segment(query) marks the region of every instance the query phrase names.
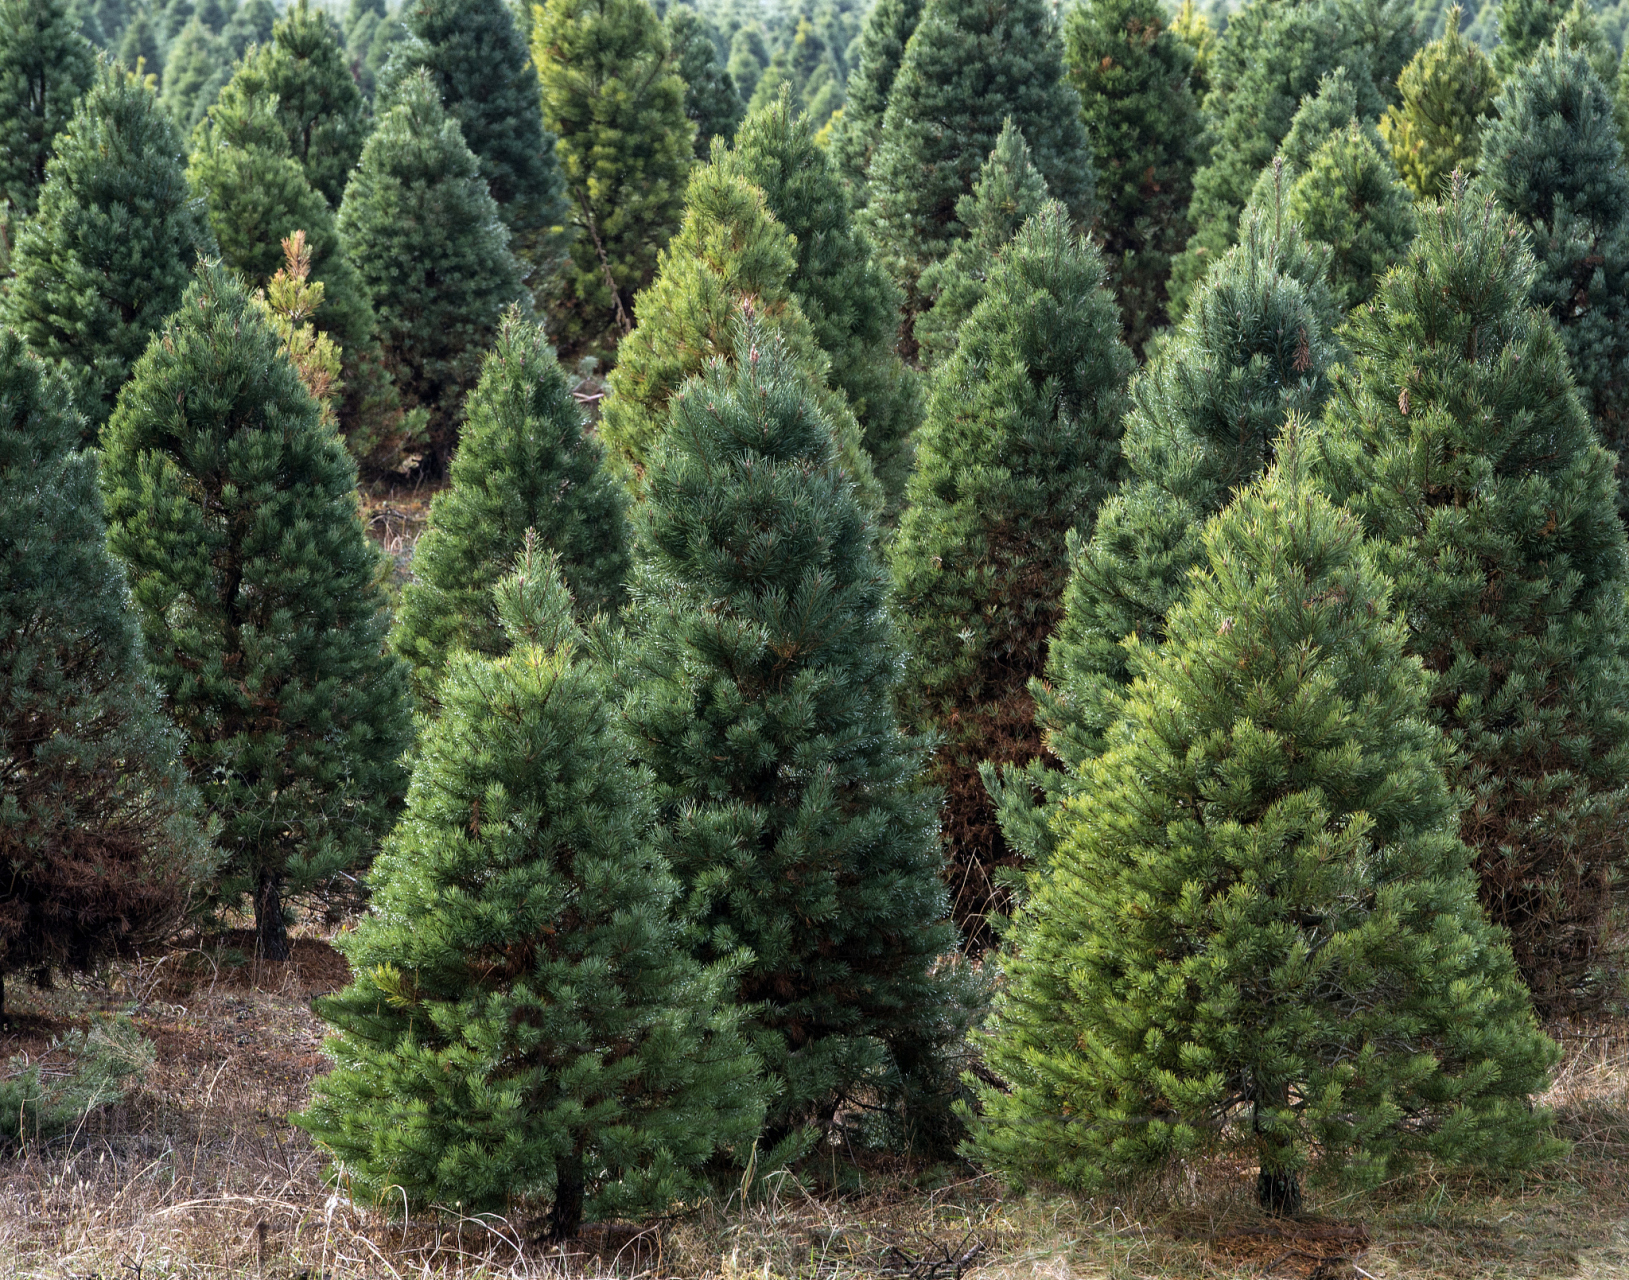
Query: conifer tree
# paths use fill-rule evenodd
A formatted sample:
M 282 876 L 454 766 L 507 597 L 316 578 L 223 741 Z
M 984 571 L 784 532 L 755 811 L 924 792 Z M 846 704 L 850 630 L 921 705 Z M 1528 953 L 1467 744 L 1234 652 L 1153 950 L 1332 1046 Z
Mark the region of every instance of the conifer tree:
M 1527 64 L 1552 37 L 1570 7 L 1571 0 L 1501 0 L 1498 9 L 1498 43 L 1493 56 L 1495 70 L 1500 80 L 1507 80 Z
M 923 270 L 944 256 L 967 229 L 956 214 L 959 198 L 967 193 L 1008 119 L 1021 131 L 1050 192 L 1082 226 L 1092 217 L 1095 179 L 1092 156 L 1081 120 L 1079 98 L 1064 76 L 1061 41 L 1049 8 L 1040 0 L 1003 0 L 989 5 L 966 0 L 928 0 L 893 85 L 871 167 L 866 219 L 887 268 L 906 289 L 911 312 L 921 309 L 915 287 Z
M 194 127 L 220 90 L 223 80 L 219 73 L 228 60 L 225 43 L 195 16 L 183 29 L 169 51 L 160 101 L 180 130 L 187 133 Z
M 1620 144 L 1629 151 L 1629 51 L 1626 51 L 1623 59 L 1620 63 L 1614 85 L 1614 117 L 1617 124 Z
M 1538 264 L 1533 301 L 1546 308 L 1559 325 L 1578 385 L 1608 448 L 1620 453 L 1629 445 L 1629 174 L 1625 174 L 1610 92 L 1564 35 L 1545 47 L 1507 83 L 1496 102 L 1497 118 L 1484 129 L 1480 185 L 1530 229 Z M 1628 497 L 1619 506 L 1629 519 Z
M 811 116 L 797 112 L 785 92 L 774 103 L 753 112 L 742 126 L 725 161 L 728 169 L 764 193 L 766 209 L 794 238 L 794 268 L 788 284 L 810 324 L 817 343 L 830 359 L 830 382 L 845 394 L 860 425 L 864 445 L 890 504 L 899 501 L 909 467 L 910 441 L 922 415 L 916 379 L 893 350 L 902 298 L 897 288 L 874 259 L 873 248 L 853 224 L 849 202 L 826 151 L 816 143 Z
M 836 432 L 840 459 L 872 510 L 881 509 L 882 497 L 852 409 L 827 383 L 830 362 L 790 286 L 797 265 L 792 238 L 767 210 L 763 193 L 733 171 L 726 151 L 719 146 L 711 163 L 696 170 L 688 190 L 683 227 L 662 254 L 656 280 L 638 297 L 644 321 L 621 343 L 598 428 L 612 466 L 637 494 L 669 424 L 671 400 L 687 380 L 702 373 L 709 361 L 734 359 L 741 306 L 749 303 L 761 328 L 778 333 L 803 377 L 804 389 Z
M 102 438 L 110 550 L 126 567 L 148 654 L 169 709 L 188 739 L 183 757 L 209 812 L 219 820 L 223 873 L 216 892 L 225 904 L 252 899 L 259 951 L 270 960 L 287 958 L 283 895 L 317 884 L 369 856 L 403 784 L 399 759 L 411 736 L 405 666 L 384 650 L 387 621 L 377 553 L 364 534 L 355 497 L 356 466 L 281 352 L 282 341 L 246 293 L 221 267 L 207 267 L 138 365 Z
M 946 796 L 941 823 L 958 922 L 973 940 L 989 942 L 987 918 L 999 901 L 990 875 L 1010 858 L 978 772 L 982 760 L 1022 766 L 1042 753 L 1027 683 L 1042 674 L 1067 572 L 1066 534 L 1090 521 L 1118 479 L 1120 422 L 1133 356 L 1120 340 L 1118 313 L 1099 251 L 1072 232 L 1065 207 L 1050 201 L 1017 235 L 992 270 L 985 295 L 963 325 L 955 354 L 936 371 L 899 532 L 889 548 L 891 567 L 911 659 L 901 700 L 908 723 L 945 736 L 934 773 Z
M 1421 240 L 1347 329 L 1352 353 L 1327 410 L 1332 453 L 1327 483 L 1385 544 L 1382 566 L 1395 580 L 1411 649 L 1436 676 L 1429 710 L 1457 750 L 1456 783 L 1471 794 L 1461 833 L 1476 852 L 1485 906 L 1512 934 L 1516 957 L 1540 1007 L 1553 1012 L 1604 995 L 1595 981 L 1612 879 L 1627 867 L 1620 817 L 1629 794 L 1629 661 L 1624 642 L 1629 549 L 1615 511 L 1613 459 L 1598 442 L 1569 375 L 1564 344 L 1551 318 L 1528 304 L 1535 265 L 1517 225 L 1491 203 L 1455 191 L 1448 204 L 1422 211 Z
M 570 598 L 550 563 L 530 541 L 519 566 L 494 592 L 512 650 L 505 658 L 455 655 L 444 686 L 444 713 L 425 730 L 403 819 L 375 866 L 372 910 L 340 943 L 353 968 L 352 986 L 317 1007 L 338 1032 L 329 1042 L 337 1068 L 317 1083 L 312 1107 L 296 1120 L 341 1161 L 355 1196 L 388 1207 L 448 1206 L 464 1214 L 547 1211 L 547 1232 L 556 1240 L 575 1236 L 583 1219 L 657 1213 L 702 1190 L 700 1167 L 720 1149 L 744 1159 L 763 1119 L 757 1067 L 741 1036 L 724 965 L 704 969 L 684 954 L 671 910 L 678 886 L 650 842 L 651 810 L 645 780 L 629 768 L 611 731 L 603 677 L 572 621 Z
M 1063 24 L 1065 66 L 1081 101 L 1086 133 L 1097 169 L 1099 213 L 1096 226 L 1103 239 L 1130 347 L 1140 354 L 1152 333 L 1166 324 L 1165 289 L 1172 258 L 1188 240 L 1187 206 L 1192 194 L 1193 149 L 1200 127 L 1198 104 L 1190 88 L 1193 50 L 1169 30 L 1159 0 L 1090 0 L 1069 10 Z
M 456 120 L 510 234 L 512 249 L 541 270 L 551 255 L 552 230 L 564 224 L 567 214 L 564 183 L 554 149 L 555 138 L 543 128 L 535 70 L 506 0 L 412 0 L 402 8 L 408 39 L 397 48 L 383 78 L 382 90 L 387 100 L 392 87 L 422 68 L 428 72 L 448 115 Z
M 69 124 L 56 138 L 36 216 L 22 227 L 12 257 L 13 280 L 0 305 L 0 313 L 35 352 L 67 370 L 89 442 L 112 409 L 114 399 L 154 332 L 180 303 L 195 259 L 208 246 L 209 230 L 183 176 L 180 139 L 152 91 L 116 67 L 106 67 L 81 99 Z
M 762 110 L 775 101 L 785 92 L 801 107 L 815 128 L 821 128 L 843 103 L 842 75 L 831 50 L 807 17 L 799 16 L 791 40 L 781 45 L 758 81 L 748 105 L 749 110 Z
M 323 9 L 310 7 L 307 0 L 295 0 L 273 27 L 271 41 L 259 47 L 238 66 L 222 97 L 235 91 L 247 97 L 276 98 L 279 121 L 287 136 L 290 154 L 301 164 L 310 182 L 333 207 L 338 207 L 351 171 L 358 162 L 369 127 L 366 104 L 348 68 L 336 24 Z
M 974 183 L 972 193 L 958 201 L 958 218 L 968 231 L 943 260 L 928 267 L 918 286 L 927 309 L 916 322 L 913 334 L 924 362 L 930 366 L 947 358 L 954 351 L 962 324 L 983 297 L 986 282 L 999 254 L 1030 218 L 1040 211 L 1048 196 L 1045 181 L 1035 168 L 1022 133 L 1008 120 Z
M 669 9 L 664 23 L 666 38 L 673 55 L 677 72 L 685 84 L 685 112 L 696 128 L 694 150 L 697 160 L 707 159 L 713 138 L 731 139 L 745 114 L 745 105 L 728 70 L 720 64 L 717 51 L 704 20 L 686 4 L 675 4 Z
M 180 920 L 194 886 L 210 871 L 210 851 L 179 763 L 180 737 L 160 712 L 158 694 L 145 663 L 123 576 L 108 556 L 94 456 L 79 450 L 81 427 L 69 404 L 65 380 L 27 352 L 17 335 L 0 330 L 0 759 L 0 864 L 8 869 L 0 897 L 0 1026 L 4 1026 L 4 977 L 9 972 L 89 968 L 120 945 L 155 937 Z
M 558 136 L 557 151 L 572 205 L 573 239 L 558 322 L 563 344 L 574 351 L 612 346 L 633 328 L 635 295 L 654 277 L 658 254 L 678 227 L 692 162 L 694 126 L 685 114 L 685 85 L 676 72 L 661 23 L 646 0 L 547 0 L 536 14 L 531 48 L 540 79 L 545 126 Z
M 142 5 L 135 13 L 119 41 L 115 61 L 132 75 L 152 80 L 150 86 L 156 90 L 157 84 L 163 73 L 163 47 L 152 12 L 147 5 Z
M 1191 90 L 1196 101 L 1202 104 L 1209 87 L 1209 73 L 1217 42 L 1216 33 L 1206 13 L 1198 9 L 1194 0 L 1183 0 L 1170 23 L 1170 31 L 1188 46 L 1193 55 L 1190 77 Z
M 392 643 L 412 667 L 415 690 L 422 704 L 432 700 L 449 656 L 456 648 L 497 657 L 508 649 L 491 591 L 510 566 L 510 555 L 530 529 L 555 556 L 582 617 L 615 610 L 621 605 L 628 564 L 621 489 L 603 467 L 603 452 L 596 438 L 585 433 L 582 413 L 542 328 L 512 310 L 504 319 L 478 385 L 469 398 L 460 443 L 449 470 L 450 485 L 432 500 L 428 525 L 413 549 L 413 578 L 403 589 Z
M 64 0 L 5 0 L 0 5 L 0 200 L 10 205 L 13 223 L 33 213 L 54 140 L 71 119 L 77 99 L 96 79 L 95 51 L 77 30 Z
M 734 993 L 750 1009 L 752 1040 L 779 1092 L 771 1110 L 770 1140 L 805 1120 L 829 1120 L 843 1099 L 865 1094 L 892 1098 L 933 1073 L 936 1044 L 953 1029 L 953 987 L 933 965 L 954 944 L 938 870 L 932 794 L 916 784 L 921 746 L 900 733 L 891 703 L 898 681 L 898 650 L 884 605 L 888 585 L 873 548 L 873 529 L 833 448 L 833 427 L 807 392 L 808 379 L 775 332 L 750 317 L 740 326 L 733 361 L 715 361 L 674 400 L 673 421 L 635 514 L 635 567 L 627 618 L 621 717 L 633 751 L 653 772 L 665 850 L 682 885 L 693 948 L 709 964 L 751 951 Z
M 890 94 L 904 57 L 905 48 L 921 17 L 924 0 L 875 0 L 867 17 L 860 44 L 858 61 L 846 87 L 846 100 L 832 140 L 832 155 L 840 176 L 848 186 L 857 206 L 863 206 L 867 177 Z
M 770 56 L 761 25 L 753 21 L 737 30 L 731 40 L 730 55 L 726 63 L 726 69 L 736 84 L 737 91 L 744 102 L 750 100 L 759 79 L 769 64 Z
M 1323 1172 L 1348 1183 L 1375 1185 L 1423 1157 L 1442 1164 L 1518 1170 L 1562 1154 L 1546 1110 L 1532 1106 L 1560 1052 L 1537 1025 L 1504 936 L 1480 912 L 1468 850 L 1452 832 L 1457 800 L 1443 776 L 1447 745 L 1426 714 L 1427 671 L 1405 651 L 1405 633 L 1357 520 L 1331 507 L 1289 456 L 1203 530 L 1204 560 L 1158 645 L 1134 642 L 1128 656 L 1135 675 L 1103 756 L 1087 764 L 1080 793 L 1060 817 L 1060 848 L 1014 927 L 985 1059 L 1006 1087 L 983 1086 L 975 1150 L 1009 1175 L 1090 1189 L 1112 1174 L 1220 1151 L 1258 1163 L 1257 1202 L 1273 1213 L 1301 1212 L 1300 1174 L 1316 1146 Z
M 278 12 L 271 0 L 239 0 L 222 34 L 229 48 L 233 61 L 240 60 L 251 46 L 264 45 L 272 40 Z
M 407 407 L 427 410 L 431 470 L 443 469 L 456 443 L 464 398 L 478 377 L 481 357 L 496 335 L 502 313 L 522 295 L 521 275 L 497 209 L 456 121 L 443 112 L 433 80 L 421 70 L 398 84 L 348 186 L 336 225 L 373 305 L 384 362 Z
M 1475 43 L 1464 38 L 1459 29 L 1459 8 L 1453 7 L 1445 35 L 1420 49 L 1397 81 L 1401 102 L 1388 108 L 1378 125 L 1400 174 L 1418 200 L 1439 200 L 1452 173 L 1456 171 L 1474 177 L 1480 152 L 1482 131 L 1493 112 L 1493 98 L 1499 84 L 1491 62 Z

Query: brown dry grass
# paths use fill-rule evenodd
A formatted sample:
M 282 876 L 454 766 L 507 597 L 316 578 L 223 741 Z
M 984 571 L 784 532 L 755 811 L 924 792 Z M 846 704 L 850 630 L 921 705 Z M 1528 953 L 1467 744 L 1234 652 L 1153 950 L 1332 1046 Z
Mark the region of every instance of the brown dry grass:
M 502 1280 L 561 1275 L 827 1280 L 893 1273 L 910 1260 L 959 1255 L 981 1246 L 968 1280 L 1111 1277 L 1384 1277 L 1390 1280 L 1629 1275 L 1629 1021 L 1566 1030 L 1567 1060 L 1548 1098 L 1576 1149 L 1567 1163 L 1513 1183 L 1426 1172 L 1360 1197 L 1320 1193 L 1314 1217 L 1290 1227 L 1262 1217 L 1251 1205 L 1253 1170 L 1217 1162 L 1097 1198 L 1013 1194 L 970 1170 L 839 1160 L 771 1180 L 768 1195 L 752 1203 L 703 1206 L 645 1233 L 614 1226 L 594 1230 L 566 1256 L 527 1243 L 514 1225 L 501 1220 L 395 1221 L 349 1204 L 324 1183 L 322 1159 L 286 1116 L 301 1106 L 324 1061 L 310 999 L 343 983 L 345 965 L 319 936 L 304 936 L 288 966 L 251 965 L 219 940 L 111 969 L 98 980 L 46 993 L 12 984 L 19 1027 L 0 1043 L 0 1057 L 43 1054 L 52 1038 L 97 1009 L 128 1011 L 157 1048 L 158 1060 L 128 1101 L 92 1116 L 76 1135 L 0 1161 L 0 1275 L 49 1280 L 402 1280 L 432 1277 Z

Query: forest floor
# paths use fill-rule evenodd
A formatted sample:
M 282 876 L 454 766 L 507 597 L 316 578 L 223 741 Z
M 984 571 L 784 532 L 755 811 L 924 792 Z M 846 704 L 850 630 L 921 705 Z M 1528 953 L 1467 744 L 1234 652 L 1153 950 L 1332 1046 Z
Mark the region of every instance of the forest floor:
M 1261 1216 L 1252 1206 L 1253 1172 L 1238 1164 L 1191 1167 L 1164 1181 L 1093 1198 L 1013 1194 L 970 1168 L 853 1159 L 835 1149 L 749 1205 L 701 1206 L 643 1234 L 614 1224 L 593 1228 L 564 1252 L 525 1241 L 525 1228 L 501 1220 L 403 1221 L 352 1206 L 325 1184 L 323 1159 L 286 1116 L 305 1105 L 312 1079 L 325 1068 L 321 1026 L 309 1002 L 346 981 L 346 965 L 318 930 L 306 931 L 283 966 L 246 961 L 242 936 L 193 943 L 49 992 L 8 983 L 14 1029 L 0 1040 L 0 1061 L 53 1063 L 52 1041 L 97 1011 L 126 1012 L 156 1048 L 156 1060 L 124 1102 L 95 1113 L 70 1137 L 0 1156 L 0 1276 L 62 1280 L 430 1280 L 511 1280 L 547 1276 L 819 1280 L 888 1276 L 922 1280 L 1121 1277 L 1281 1277 L 1307 1280 L 1629 1276 L 1629 1021 L 1560 1029 L 1568 1054 L 1548 1101 L 1574 1153 L 1544 1173 L 1509 1183 L 1425 1172 L 1361 1196 L 1314 1193 L 1313 1216 L 1292 1225 Z

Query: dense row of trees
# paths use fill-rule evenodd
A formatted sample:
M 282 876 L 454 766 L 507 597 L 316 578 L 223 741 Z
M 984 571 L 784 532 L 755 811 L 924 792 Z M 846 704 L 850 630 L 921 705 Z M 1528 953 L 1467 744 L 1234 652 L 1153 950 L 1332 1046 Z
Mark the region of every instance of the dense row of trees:
M 0 1 L 0 190 L 9 211 L 0 304 L 0 744 L 0 973 L 82 966 L 201 911 L 252 910 L 261 954 L 286 956 L 291 899 L 361 873 L 373 908 L 341 941 L 356 980 L 325 1004 L 337 1066 L 300 1119 L 363 1193 L 479 1213 L 542 1205 L 558 1237 L 589 1215 L 643 1213 L 800 1156 L 836 1127 L 870 1142 L 972 1153 L 1009 1177 L 1080 1185 L 1198 1150 L 1249 1149 L 1266 1207 L 1298 1211 L 1305 1164 L 1372 1183 L 1419 1156 L 1512 1169 L 1555 1155 L 1539 1094 L 1556 1055 L 1534 1019 L 1615 999 L 1609 931 L 1629 816 L 1628 506 L 1613 450 L 1629 447 L 1629 85 L 1595 14 L 1507 0 L 1492 58 L 1471 38 L 1490 17 L 1362 0 L 1252 0 L 1215 23 L 1144 0 L 894 0 L 780 10 L 619 0 L 353 2 L 344 24 L 311 5 Z M 440 487 L 399 592 L 363 530 L 356 487 L 396 472 Z M 967 1092 L 954 1066 L 978 1021 L 987 1070 Z M 994 1001 L 958 951 L 988 952 L 1005 976 Z

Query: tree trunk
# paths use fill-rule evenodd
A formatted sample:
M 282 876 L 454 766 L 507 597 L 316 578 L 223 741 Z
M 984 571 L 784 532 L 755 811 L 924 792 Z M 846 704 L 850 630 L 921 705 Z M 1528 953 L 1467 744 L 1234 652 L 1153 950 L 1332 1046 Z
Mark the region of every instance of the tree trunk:
M 558 1159 L 556 1165 L 556 1181 L 549 1221 L 548 1235 L 551 1240 L 563 1241 L 578 1235 L 582 1222 L 585 1196 L 583 1158 L 579 1150 Z
M 1267 1212 L 1281 1216 L 1298 1216 L 1303 1206 L 1299 1177 L 1294 1168 L 1294 1140 L 1278 1129 L 1277 1117 L 1269 1117 L 1263 1124 L 1263 1108 L 1282 1109 L 1288 1104 L 1288 1088 L 1283 1085 L 1264 1085 L 1258 1081 L 1256 1085 L 1253 1128 L 1257 1136 L 1259 1167 L 1256 1194 L 1258 1205 Z
M 1303 1205 L 1298 1175 L 1292 1171 L 1270 1171 L 1263 1167 L 1258 1173 L 1256 1196 L 1258 1204 L 1264 1211 L 1280 1216 L 1293 1217 L 1301 1214 Z
M 269 871 L 262 871 L 253 899 L 258 958 L 275 961 L 287 961 L 290 952 L 281 903 L 277 878 Z

